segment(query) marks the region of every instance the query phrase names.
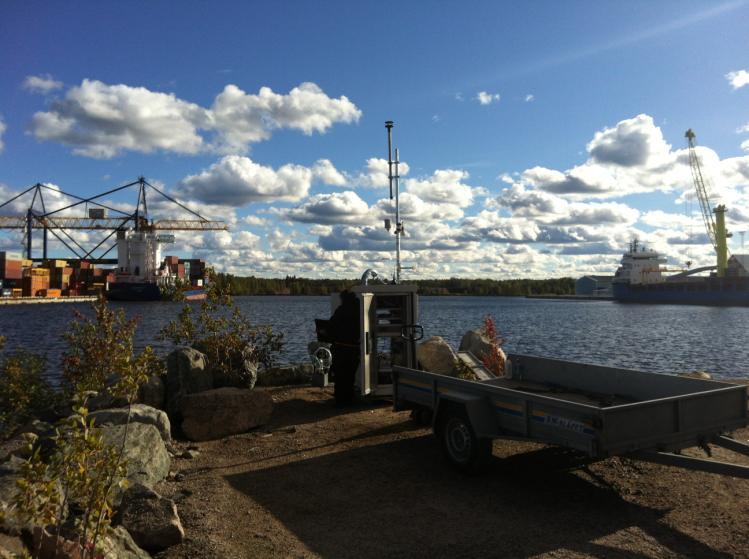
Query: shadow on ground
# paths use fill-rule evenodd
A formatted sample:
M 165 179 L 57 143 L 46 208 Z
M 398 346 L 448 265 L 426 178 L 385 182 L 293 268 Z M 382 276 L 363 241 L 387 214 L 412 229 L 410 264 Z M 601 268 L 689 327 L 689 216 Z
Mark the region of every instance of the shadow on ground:
M 427 556 L 431 557 L 502 556 L 527 556 L 561 549 L 596 557 L 633 558 L 646 556 L 626 549 L 627 535 L 615 536 L 616 544 L 601 540 L 624 529 L 632 529 L 653 543 L 654 556 L 662 554 L 664 548 L 676 556 L 727 557 L 691 537 L 668 526 L 661 520 L 665 512 L 629 503 L 610 488 L 568 471 L 570 457 L 548 448 L 503 459 L 495 458 L 488 473 L 479 477 L 465 477 L 446 468 L 430 435 L 338 452 L 270 468 L 225 476 L 229 484 L 262 505 L 314 552 L 326 557 Z

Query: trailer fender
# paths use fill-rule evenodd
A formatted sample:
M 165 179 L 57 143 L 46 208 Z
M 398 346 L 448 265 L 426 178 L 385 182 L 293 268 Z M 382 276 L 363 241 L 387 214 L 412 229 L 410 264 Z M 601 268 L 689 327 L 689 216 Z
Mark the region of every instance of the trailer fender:
M 495 414 L 485 397 L 452 393 L 450 394 L 442 394 L 438 396 L 433 417 L 433 428 L 436 428 L 445 409 L 449 406 L 454 405 L 464 408 L 471 423 L 471 425 L 477 437 L 482 438 L 496 438 L 498 435 L 498 428 Z

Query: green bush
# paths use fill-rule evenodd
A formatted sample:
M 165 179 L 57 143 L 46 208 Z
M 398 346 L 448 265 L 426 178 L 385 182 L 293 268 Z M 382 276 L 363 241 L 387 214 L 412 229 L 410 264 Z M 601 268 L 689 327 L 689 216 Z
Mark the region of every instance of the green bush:
M 49 412 L 60 404 L 60 399 L 54 390 L 43 376 L 46 365 L 46 358 L 24 350 L 18 350 L 13 352 L 0 355 L 0 439 L 10 436 L 15 429 L 25 422 L 34 417 L 47 416 Z M 0 336 L 0 352 L 4 347 L 5 339 Z
M 218 376 L 240 384 L 249 383 L 248 372 L 244 364 L 247 360 L 265 368 L 272 368 L 275 355 L 281 351 L 284 345 L 282 333 L 274 333 L 271 327 L 254 327 L 249 320 L 239 309 L 231 296 L 229 283 L 216 280 L 214 275 L 207 289 L 207 298 L 201 302 L 197 312 L 189 303 L 183 307 L 177 319 L 167 324 L 160 333 L 160 339 L 170 340 L 173 344 L 190 346 L 205 354 L 209 364 Z

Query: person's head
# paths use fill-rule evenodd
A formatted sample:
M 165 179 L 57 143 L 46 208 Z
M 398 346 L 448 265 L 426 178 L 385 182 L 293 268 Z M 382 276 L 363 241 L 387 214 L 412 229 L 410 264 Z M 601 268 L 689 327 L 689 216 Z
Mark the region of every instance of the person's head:
M 351 290 L 346 289 L 340 293 L 341 303 L 344 306 L 352 306 L 357 304 L 357 299 L 355 294 Z

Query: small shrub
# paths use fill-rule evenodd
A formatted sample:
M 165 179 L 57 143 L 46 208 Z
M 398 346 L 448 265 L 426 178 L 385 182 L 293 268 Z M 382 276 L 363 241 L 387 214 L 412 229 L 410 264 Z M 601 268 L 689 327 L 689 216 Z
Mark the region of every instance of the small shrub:
M 112 311 L 103 297 L 91 305 L 94 312 L 93 320 L 76 311 L 74 321 L 64 335 L 68 347 L 63 356 L 63 384 L 68 396 L 72 398 L 86 391 L 101 391 L 110 390 L 112 385 L 128 381 L 136 370 L 147 375 L 162 373 L 163 367 L 154 356 L 150 347 L 136 357 L 133 352 L 133 339 L 138 319 L 126 319 L 123 310 Z M 127 390 L 127 388 L 119 387 L 115 391 Z
M 56 551 L 63 547 L 66 539 L 74 542 L 77 555 L 83 559 L 98 557 L 97 545 L 109 532 L 114 510 L 114 484 L 125 485 L 126 462 L 123 458 L 132 407 L 141 384 L 152 374 L 163 371 L 163 363 L 149 347 L 137 355 L 132 352 L 136 320 L 125 320 L 124 312 L 111 311 L 103 298 L 93 305 L 94 319 L 89 319 L 78 313 L 69 333 L 64 336 L 69 345 L 64 355 L 63 370 L 66 393 L 76 405 L 71 416 L 57 429 L 52 454 L 47 461 L 43 460 L 38 449 L 30 448 L 31 457 L 24 466 L 18 485 L 20 490 L 14 502 L 14 509 L 26 521 L 41 527 L 51 526 L 55 532 L 53 542 Z M 88 390 L 105 392 L 114 398 L 126 400 L 129 410 L 124 436 L 118 448 L 105 443 L 101 434 L 89 418 L 85 403 Z M 33 552 L 39 556 L 40 547 Z M 44 538 L 39 538 L 41 547 Z
M 16 428 L 33 417 L 45 415 L 59 404 L 58 395 L 43 376 L 46 366 L 46 358 L 24 350 L 19 350 L 0 356 L 0 439 L 11 435 Z M 4 337 L 0 341 L 0 351 L 4 345 Z
M 275 355 L 281 351 L 284 345 L 282 333 L 274 333 L 271 327 L 254 327 L 248 318 L 239 309 L 231 296 L 229 283 L 216 281 L 212 279 L 207 289 L 207 297 L 200 305 L 196 315 L 194 308 L 188 304 L 183 307 L 177 319 L 172 321 L 163 328 L 159 335 L 160 339 L 170 340 L 173 344 L 191 346 L 205 354 L 210 366 L 219 376 L 241 384 L 246 384 L 250 379 L 246 377 L 247 371 L 244 365 L 245 361 L 250 361 L 267 369 L 272 367 Z

